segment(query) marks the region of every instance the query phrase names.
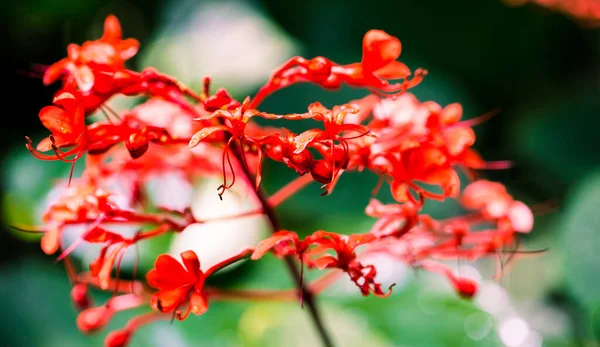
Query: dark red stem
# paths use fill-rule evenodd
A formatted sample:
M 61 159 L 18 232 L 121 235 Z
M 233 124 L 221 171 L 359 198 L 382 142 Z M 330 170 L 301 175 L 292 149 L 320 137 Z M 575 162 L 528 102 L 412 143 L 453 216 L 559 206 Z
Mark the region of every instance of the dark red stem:
M 299 291 L 299 298 L 302 298 L 303 302 L 308 308 L 310 314 L 325 347 L 333 347 L 333 343 L 325 328 L 322 320 L 316 305 L 314 295 L 304 286 L 301 275 L 292 257 L 285 257 L 284 260 L 287 267 Z M 268 199 L 260 189 L 255 191 L 256 195 L 259 199 L 264 213 L 267 217 L 271 226 L 273 233 L 279 230 L 281 230 L 279 222 L 274 210 L 268 203 Z M 243 170 L 243 172 L 249 182 L 252 182 L 252 176 L 247 166 L 244 165 L 243 154 L 241 148 L 237 144 L 232 146 L 233 152 L 236 158 Z

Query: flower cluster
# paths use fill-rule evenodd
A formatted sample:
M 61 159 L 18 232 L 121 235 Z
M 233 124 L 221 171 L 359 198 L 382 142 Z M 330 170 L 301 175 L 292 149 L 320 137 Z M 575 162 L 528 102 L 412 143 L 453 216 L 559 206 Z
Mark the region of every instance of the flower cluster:
M 454 273 L 444 261 L 495 256 L 516 244 L 517 234 L 531 231 L 534 217 L 527 205 L 513 199 L 502 184 L 477 179 L 476 170 L 503 167 L 507 164 L 485 162 L 473 148 L 476 137 L 472 128 L 488 116 L 462 120 L 463 109 L 459 103 L 442 106 L 432 101 L 421 102 L 406 90 L 418 85 L 427 72 L 421 69 L 412 70 L 397 60 L 401 52 L 400 40 L 378 29 L 364 34 L 361 62 L 340 65 L 322 56 L 310 59 L 296 56 L 278 68 L 255 96 L 238 101 L 222 87 L 211 94 L 211 79 L 206 78 L 201 92 L 193 91 L 175 79 L 149 67 L 141 72 L 129 70 L 124 63 L 136 54 L 139 44 L 135 39 L 122 39 L 120 24 L 114 16 L 107 17 L 102 38 L 68 47 L 68 57 L 50 66 L 44 74 L 44 84 L 62 83 L 51 104 L 39 112 L 40 121 L 51 133 L 34 147 L 27 137 L 27 149 L 41 160 L 59 160 L 73 165 L 80 160 L 85 161 L 84 173 L 60 189 L 61 197 L 43 214 L 42 250 L 48 254 L 59 253 L 58 259 L 64 261 L 73 287 L 71 295 L 80 312 L 76 324 L 85 333 L 102 329 L 116 312 L 147 304 L 153 311 L 131 320 L 124 328 L 110 333 L 105 340 L 108 347 L 125 346 L 137 328 L 160 318 L 184 320 L 191 313 L 199 315 L 208 311 L 210 301 L 235 297 L 248 299 L 269 297 L 269 292 L 223 290 L 206 284 L 206 279 L 222 268 L 243 259 L 257 260 L 270 253 L 285 258 L 298 281 L 299 289 L 271 293 L 271 299 L 293 300 L 304 297 L 307 301 L 333 281 L 327 276 L 346 274 L 363 295 L 389 296 L 392 292 L 377 281 L 377 269 L 367 261 L 368 254 L 384 254 L 409 265 L 443 275 L 463 298 L 475 296 L 478 284 Z M 152 198 L 147 191 L 148 183 L 157 177 L 176 177 L 191 188 L 196 180 L 217 175 L 224 179 L 217 192 L 223 200 L 240 176 L 243 182 L 252 181 L 261 207 L 248 213 L 226 217 L 233 219 L 253 214 L 269 217 L 274 233 L 254 247 L 223 256 L 222 261 L 203 271 L 200 266 L 201 255 L 189 250 L 177 257 L 157 255 L 155 266 L 142 281 L 120 279 L 121 262 L 127 249 L 158 235 L 181 232 L 191 224 L 212 222 L 198 217 L 191 208 L 191 201 L 174 202 Z M 323 194 L 331 194 L 346 171 L 370 171 L 381 178 L 365 213 L 376 220 L 371 230 L 349 235 L 319 230 L 302 239 L 293 231 L 280 229 L 274 217 L 274 208 L 313 180 L 322 184 Z M 316 101 L 296 114 L 273 114 L 258 110 L 262 100 L 278 90 L 297 83 L 312 83 L 330 90 L 345 85 L 366 89 L 369 96 L 329 108 Z M 263 160 L 268 159 L 281 163 L 299 176 L 268 198 L 261 188 Z M 437 219 L 422 212 L 423 205 L 429 200 L 458 199 L 468 213 L 447 219 Z M 84 243 L 101 245 L 100 252 L 87 271 L 79 271 L 70 254 Z M 257 125 L 256 117 L 278 122 L 311 119 L 315 127 L 297 134 L 289 130 Z M 146 101 L 132 109 L 118 114 L 105 104 L 114 95 L 143 96 Z M 327 272 L 319 282 L 304 286 L 297 265 Z M 88 288 L 113 291 L 116 295 L 100 306 L 94 306 Z M 395 203 L 386 205 L 375 198 L 383 184 L 388 185 Z M 74 225 L 82 231 L 71 245 L 64 245 L 63 235 Z M 133 236 L 119 231 L 117 224 L 140 228 Z M 92 121 L 91 113 L 103 112 L 107 119 Z M 471 182 L 461 191 L 461 171 Z

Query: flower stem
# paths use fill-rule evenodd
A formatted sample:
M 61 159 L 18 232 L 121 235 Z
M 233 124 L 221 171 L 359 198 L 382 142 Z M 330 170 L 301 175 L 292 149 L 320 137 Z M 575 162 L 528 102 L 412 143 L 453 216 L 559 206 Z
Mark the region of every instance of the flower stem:
M 314 180 L 310 174 L 305 174 L 300 176 L 291 181 L 283 187 L 278 190 L 278 191 L 268 198 L 267 202 L 273 209 L 282 203 L 291 196 Z
M 313 294 L 303 285 L 301 277 L 292 257 L 285 257 L 284 260 L 287 267 L 307 307 L 321 339 L 324 347 L 333 347 L 333 343 L 325 328 L 317 307 Z M 255 192 L 262 206 L 263 211 L 267 217 L 271 226 L 272 232 L 275 232 L 281 229 L 279 223 L 278 219 L 273 208 L 269 203 L 268 199 L 261 190 L 256 190 Z M 252 182 L 252 177 L 247 166 L 244 165 L 242 149 L 237 145 L 232 146 L 232 150 L 243 171 L 248 181 Z

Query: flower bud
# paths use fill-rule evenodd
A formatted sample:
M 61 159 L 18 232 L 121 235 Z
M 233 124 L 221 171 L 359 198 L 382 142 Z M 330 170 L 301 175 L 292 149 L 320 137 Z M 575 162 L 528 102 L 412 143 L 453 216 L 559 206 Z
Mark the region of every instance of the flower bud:
M 76 320 L 76 323 L 79 330 L 84 333 L 92 333 L 103 328 L 109 321 L 112 316 L 112 311 L 104 306 L 89 308 L 79 313 Z
M 310 172 L 313 178 L 320 183 L 327 184 L 331 182 L 333 175 L 333 170 L 332 166 L 328 161 L 323 159 L 319 159 L 314 161 L 312 166 Z
M 82 283 L 78 283 L 73 286 L 71 293 L 71 298 L 76 309 L 81 310 L 88 308 L 91 304 L 91 300 L 88 294 L 87 285 Z
M 123 347 L 127 346 L 131 338 L 132 332 L 128 329 L 120 329 L 110 332 L 106 337 L 104 343 L 105 347 Z
M 477 290 L 477 283 L 472 280 L 465 278 L 457 278 L 454 284 L 455 288 L 455 289 L 460 296 L 467 299 L 470 299 L 476 294 Z

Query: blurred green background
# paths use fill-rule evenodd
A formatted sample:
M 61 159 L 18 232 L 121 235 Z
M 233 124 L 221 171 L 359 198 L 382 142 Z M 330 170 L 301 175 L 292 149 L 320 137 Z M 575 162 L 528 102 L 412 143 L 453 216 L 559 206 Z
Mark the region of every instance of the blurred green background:
M 370 28 L 380 28 L 398 37 L 404 46 L 401 60 L 412 68 L 425 67 L 430 73 L 422 84 L 412 90 L 421 100 L 433 100 L 443 105 L 457 101 L 463 105 L 467 119 L 499 107 L 501 114 L 476 128 L 478 148 L 487 160 L 512 160 L 516 165 L 508 170 L 483 173 L 485 177 L 506 183 L 515 197 L 531 204 L 551 202 L 557 206 L 555 212 L 537 217 L 535 230 L 523 238 L 526 249 L 550 249 L 538 257 L 522 258 L 500 283 L 493 282 L 489 264 L 461 264 L 461 270 L 481 279 L 482 290 L 472 303 L 459 299 L 445 282 L 400 266 L 379 270 L 387 281 L 399 283 L 390 299 L 362 298 L 356 289 L 343 283 L 324 294 L 319 301 L 326 316 L 326 324 L 340 346 L 594 346 L 600 336 L 600 118 L 600 30 L 582 27 L 573 19 L 534 5 L 508 7 L 499 0 L 289 1 L 119 1 L 25 0 L 2 3 L 3 82 L 2 173 L 2 231 L 0 235 L 0 340 L 4 346 L 100 346 L 106 333 L 84 337 L 75 327 L 76 312 L 69 301 L 69 285 L 62 266 L 41 252 L 37 238 L 11 231 L 10 223 L 37 223 L 44 198 L 56 180 L 68 176 L 68 164 L 35 161 L 25 149 L 23 135 L 39 138 L 46 133 L 36 116 L 40 108 L 50 103 L 56 86 L 45 88 L 33 74 L 36 64 L 46 65 L 65 57 L 66 44 L 99 37 L 104 17 L 112 12 L 121 20 L 126 37 L 139 38 L 143 47 L 131 66 L 140 69 L 150 64 L 198 88 L 204 75 L 214 76 L 214 86 L 226 86 L 239 99 L 252 94 L 268 76 L 269 71 L 293 55 L 326 56 L 342 64 L 360 60 L 362 35 Z M 295 304 L 215 303 L 206 315 L 173 324 L 159 323 L 143 328 L 133 341 L 136 346 L 314 346 L 318 341 L 305 313 Z M 372 222 L 363 212 L 377 178 L 368 174 L 346 174 L 332 196 L 321 197 L 315 184 L 280 207 L 284 227 L 305 233 L 318 229 L 347 233 L 366 232 Z M 328 106 L 365 95 L 364 91 L 346 88 L 334 94 L 306 84 L 279 91 L 261 107 L 268 112 L 301 112 L 316 99 Z M 290 287 L 289 277 L 278 260 L 268 256 L 264 261 L 243 265 L 214 279 L 224 286 L 257 288 Z M 294 175 L 278 165 L 269 165 L 265 174 L 265 189 L 271 193 Z M 142 252 L 142 270 L 148 270 L 156 253 L 167 251 L 170 239 L 162 239 Z M 443 217 L 459 211 L 455 203 L 427 205 L 431 214 Z M 118 316 L 108 328 L 122 327 L 130 312 Z

